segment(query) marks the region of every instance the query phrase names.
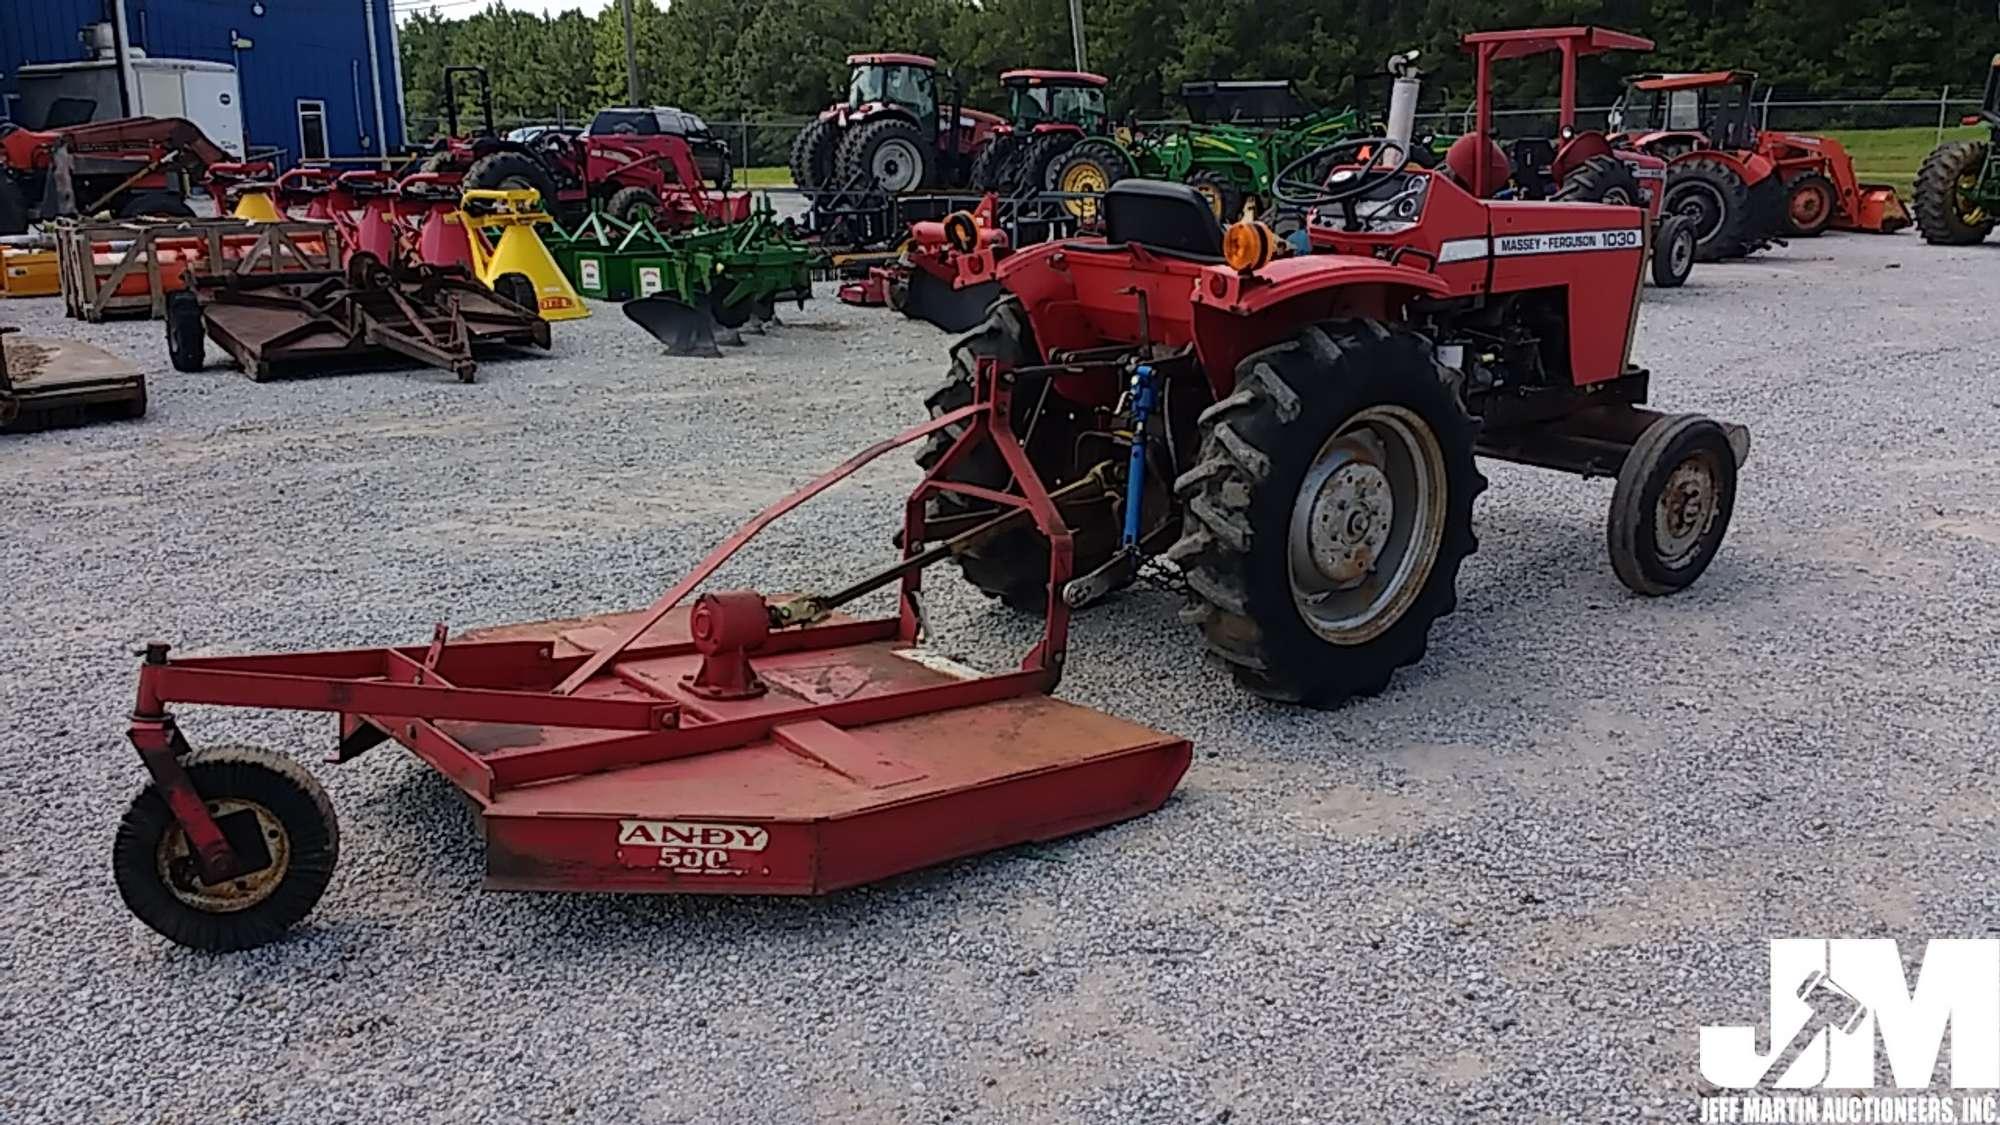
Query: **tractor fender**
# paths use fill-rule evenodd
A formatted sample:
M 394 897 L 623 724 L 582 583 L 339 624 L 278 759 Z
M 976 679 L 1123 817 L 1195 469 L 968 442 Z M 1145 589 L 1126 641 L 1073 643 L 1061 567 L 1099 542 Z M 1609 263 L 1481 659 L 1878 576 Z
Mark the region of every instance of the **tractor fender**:
M 1243 356 L 1291 337 L 1305 324 L 1342 317 L 1363 317 L 1385 322 L 1401 321 L 1404 306 L 1413 298 L 1450 296 L 1450 286 L 1435 274 L 1416 267 L 1352 255 L 1320 254 L 1280 258 L 1247 275 L 1218 264 L 1201 272 L 1193 296 L 1193 341 L 1198 355 L 1218 394 L 1225 393 Z

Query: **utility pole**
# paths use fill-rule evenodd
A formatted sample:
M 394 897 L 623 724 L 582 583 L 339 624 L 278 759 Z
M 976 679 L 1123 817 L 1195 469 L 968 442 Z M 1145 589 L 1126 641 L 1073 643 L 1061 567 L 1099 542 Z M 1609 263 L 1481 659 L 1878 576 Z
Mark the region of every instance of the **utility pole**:
M 1086 60 L 1085 37 L 1082 10 L 1082 0 L 1069 0 L 1069 9 L 1072 32 L 1075 70 L 1084 71 L 1088 69 Z
M 634 107 L 641 106 L 641 94 L 634 28 L 633 0 L 621 0 L 625 54 L 626 61 L 628 104 Z

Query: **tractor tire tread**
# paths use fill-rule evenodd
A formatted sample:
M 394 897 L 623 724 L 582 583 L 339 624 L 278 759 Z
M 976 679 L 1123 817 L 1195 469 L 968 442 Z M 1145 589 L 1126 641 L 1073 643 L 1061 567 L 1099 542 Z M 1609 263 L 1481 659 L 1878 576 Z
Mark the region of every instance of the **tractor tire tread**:
M 1984 242 L 1994 228 L 1993 215 L 1976 224 L 1966 224 L 1956 204 L 1957 186 L 1961 178 L 1982 168 L 1989 157 L 1989 142 L 1975 140 L 1946 143 L 1934 149 L 1923 162 L 1914 183 L 1914 209 L 1917 226 L 1925 242 L 1938 245 L 1970 245 Z

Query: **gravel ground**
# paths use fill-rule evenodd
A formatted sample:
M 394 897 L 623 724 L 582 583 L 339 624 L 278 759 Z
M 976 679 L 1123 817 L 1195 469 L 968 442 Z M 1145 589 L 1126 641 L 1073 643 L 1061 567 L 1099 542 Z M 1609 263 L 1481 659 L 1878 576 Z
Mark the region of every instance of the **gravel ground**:
M 1699 268 L 1687 289 L 1647 294 L 1637 349 L 1664 404 L 1748 423 L 1756 439 L 1729 543 L 1700 585 L 1665 601 L 1628 596 L 1602 557 L 1608 484 L 1495 465 L 1458 611 L 1385 696 L 1330 714 L 1254 702 L 1203 664 L 1167 593 L 1140 590 L 1079 620 L 1062 696 L 1192 737 L 1198 756 L 1177 796 L 1157 815 L 1077 839 L 968 860 L 818 902 L 483 894 L 474 824 L 449 785 L 393 747 L 320 771 L 343 819 L 343 864 L 319 910 L 291 940 L 249 954 L 203 957 L 169 945 L 124 912 L 107 872 L 111 833 L 142 772 L 122 737 L 140 640 L 167 637 L 191 653 L 423 641 L 437 618 L 461 628 L 642 605 L 755 506 L 919 411 L 942 366 L 943 340 L 923 326 L 823 299 L 722 361 L 665 360 L 611 308 L 558 329 L 554 356 L 488 364 L 472 387 L 423 371 L 253 384 L 227 368 L 172 373 L 157 325 L 74 326 L 52 301 L 0 304 L 0 320 L 98 342 L 146 365 L 154 410 L 143 422 L 0 439 L 11 627 L 0 635 L 1 771 L 0 1116 L 9 1121 L 635 1120 L 669 1122 L 1612 1120 L 1691 1117 L 1697 1026 L 1763 1019 L 1767 938 L 1778 936 L 1977 936 L 1993 932 L 1995 661 L 2000 648 L 2000 399 L 1987 288 L 2000 248 L 1930 249 L 1911 235 L 1799 242 L 1749 263 Z M 884 557 L 892 504 L 915 476 L 898 457 L 787 526 L 733 576 L 772 589 L 818 585 Z M 943 576 L 934 610 L 953 652 L 992 665 L 1024 648 L 1028 627 Z M 186 708 L 196 741 L 261 743 L 315 759 L 332 741 L 327 719 Z

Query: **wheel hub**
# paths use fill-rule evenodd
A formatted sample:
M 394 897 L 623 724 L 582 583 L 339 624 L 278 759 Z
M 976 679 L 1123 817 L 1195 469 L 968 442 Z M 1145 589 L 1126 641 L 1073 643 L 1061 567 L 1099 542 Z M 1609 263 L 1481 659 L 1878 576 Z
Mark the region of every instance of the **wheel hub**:
M 900 191 L 915 187 L 914 179 L 919 162 L 915 154 L 906 143 L 899 141 L 890 141 L 878 147 L 872 162 L 872 172 L 876 182 L 889 191 Z
M 1705 456 L 1695 456 L 1675 467 L 1662 488 L 1655 512 L 1655 539 L 1662 561 L 1671 566 L 1680 564 L 1693 555 L 1716 518 L 1720 493 L 1714 469 Z
M 1375 465 L 1352 461 L 1336 469 L 1321 488 L 1312 505 L 1309 549 L 1313 564 L 1320 573 L 1338 586 L 1353 587 L 1372 571 L 1389 538 L 1395 507 L 1387 476 Z
M 1677 213 L 1687 218 L 1692 225 L 1698 242 L 1703 241 L 1712 236 L 1720 226 L 1723 213 L 1723 204 L 1719 196 L 1705 184 L 1697 184 L 1684 189 L 1673 208 Z
M 283 881 L 291 860 L 288 836 L 281 821 L 268 809 L 257 802 L 225 798 L 207 802 L 208 812 L 217 822 L 239 813 L 251 813 L 272 861 L 262 869 L 212 885 L 201 880 L 199 859 L 184 831 L 177 826 L 161 836 L 156 858 L 160 881 L 182 904 L 206 913 L 232 913 L 245 910 L 267 899 Z

